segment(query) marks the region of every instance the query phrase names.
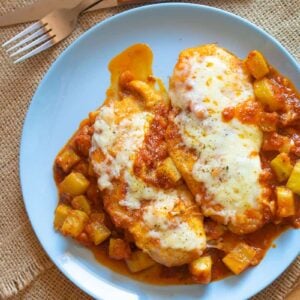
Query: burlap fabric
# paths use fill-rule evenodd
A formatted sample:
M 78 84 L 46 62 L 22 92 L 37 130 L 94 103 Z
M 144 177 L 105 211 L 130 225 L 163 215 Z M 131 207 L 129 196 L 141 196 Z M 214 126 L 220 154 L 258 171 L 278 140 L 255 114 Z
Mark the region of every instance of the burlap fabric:
M 65 41 L 53 48 L 19 65 L 13 65 L 4 51 L 0 49 L 0 131 L 1 135 L 0 156 L 1 169 L 0 182 L 1 193 L 0 200 L 0 298 L 12 297 L 18 299 L 90 299 L 86 295 L 65 278 L 57 269 L 45 254 L 31 228 L 24 206 L 20 189 L 18 172 L 19 146 L 23 121 L 33 94 L 43 76 L 51 64 L 66 47 L 81 34 L 95 24 L 129 7 L 110 9 L 89 13 L 82 18 L 75 32 Z M 274 36 L 300 61 L 300 0 L 211 0 L 209 1 L 189 1 L 196 3 L 211 5 L 227 10 L 246 18 L 263 28 Z M 300 256 L 285 273 L 264 291 L 257 295 L 254 299 L 284 299 L 289 292 L 295 287 L 300 275 Z M 29 4 L 35 0 L 0 0 L 0 16 L 14 8 Z M 19 25 L 0 29 L 0 43 L 2 43 L 25 27 L 25 25 Z

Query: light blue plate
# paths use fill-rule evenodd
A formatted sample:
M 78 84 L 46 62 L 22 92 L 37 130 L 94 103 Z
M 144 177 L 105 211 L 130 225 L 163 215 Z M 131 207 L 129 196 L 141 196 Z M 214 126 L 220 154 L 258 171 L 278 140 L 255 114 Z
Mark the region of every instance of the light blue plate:
M 201 44 L 215 42 L 244 58 L 249 50 L 258 49 L 263 52 L 271 63 L 300 87 L 300 69 L 293 57 L 273 38 L 252 24 L 232 14 L 209 7 L 185 4 L 163 4 L 143 7 L 122 13 L 99 24 L 84 34 L 65 51 L 52 66 L 38 88 L 27 115 L 23 131 L 20 155 L 20 176 L 26 209 L 35 232 L 45 250 L 56 265 L 66 276 L 87 293 L 98 299 L 170 299 L 214 299 L 231 300 L 248 298 L 268 285 L 281 274 L 299 253 L 300 243 L 300 231 L 289 230 L 276 241 L 277 247 L 271 249 L 260 265 L 237 277 L 233 277 L 205 286 L 198 285 L 162 287 L 143 284 L 112 272 L 95 261 L 92 254 L 84 248 L 54 232 L 52 225 L 54 212 L 57 201 L 57 193 L 53 179 L 52 166 L 56 154 L 75 131 L 80 121 L 92 110 L 100 106 L 105 96 L 105 91 L 109 84 L 108 61 L 131 44 L 143 42 L 150 45 L 154 53 L 154 73 L 167 83 L 180 50 Z

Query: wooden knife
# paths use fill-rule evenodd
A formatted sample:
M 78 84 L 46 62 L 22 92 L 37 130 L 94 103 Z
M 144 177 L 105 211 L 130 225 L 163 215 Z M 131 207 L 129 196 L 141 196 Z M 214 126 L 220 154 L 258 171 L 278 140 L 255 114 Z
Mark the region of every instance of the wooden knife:
M 0 17 L 0 27 L 2 27 L 16 24 L 39 20 L 50 12 L 56 9 L 67 8 L 71 8 L 76 6 L 82 0 L 39 0 L 34 3 L 25 7 L 19 8 Z M 162 2 L 164 1 L 148 0 L 103 0 L 103 1 L 91 8 L 90 10 L 95 10 L 113 7 L 126 4 L 130 4 L 158 2 Z

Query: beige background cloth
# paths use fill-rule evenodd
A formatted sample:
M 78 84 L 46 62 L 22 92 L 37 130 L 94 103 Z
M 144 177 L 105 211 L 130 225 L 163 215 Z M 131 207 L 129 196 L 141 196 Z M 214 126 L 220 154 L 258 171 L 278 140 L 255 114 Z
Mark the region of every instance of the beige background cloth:
M 67 40 L 45 52 L 21 64 L 13 65 L 1 48 L 0 53 L 0 132 L 1 136 L 0 155 L 1 172 L 0 183 L 0 298 L 12 297 L 16 299 L 90 299 L 86 295 L 65 278 L 52 263 L 41 247 L 33 232 L 26 214 L 20 189 L 18 171 L 19 147 L 22 127 L 26 112 L 34 92 L 43 76 L 52 63 L 65 48 L 81 34 L 95 24 L 129 7 L 92 12 L 82 17 L 76 30 Z M 263 28 L 274 36 L 300 61 L 300 0 L 211 0 L 209 1 L 189 1 L 192 2 L 215 6 L 242 16 Z M 255 299 L 284 299 L 289 292 L 294 288 L 300 276 L 300 256 L 279 279 L 255 297 Z M 0 0 L 0 16 L 12 9 L 34 2 L 34 0 Z M 19 25 L 0 29 L 0 44 L 27 26 Z

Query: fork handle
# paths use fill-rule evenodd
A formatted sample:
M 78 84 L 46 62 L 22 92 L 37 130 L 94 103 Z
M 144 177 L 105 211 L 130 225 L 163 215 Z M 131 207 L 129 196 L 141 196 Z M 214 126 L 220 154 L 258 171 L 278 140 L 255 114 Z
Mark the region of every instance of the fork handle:
M 80 2 L 73 10 L 77 12 L 79 14 L 88 9 L 92 7 L 98 3 L 104 1 L 102 0 L 84 0 Z

